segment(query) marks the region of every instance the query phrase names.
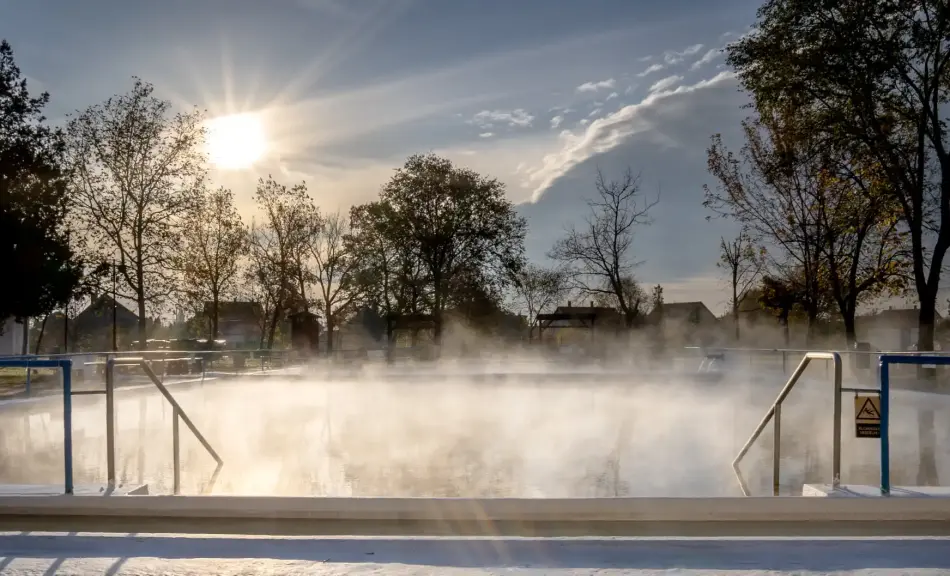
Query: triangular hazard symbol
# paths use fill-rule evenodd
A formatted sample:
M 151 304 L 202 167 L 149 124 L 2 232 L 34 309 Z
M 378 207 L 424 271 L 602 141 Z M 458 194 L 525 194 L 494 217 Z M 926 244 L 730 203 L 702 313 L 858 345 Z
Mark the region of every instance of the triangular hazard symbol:
M 855 419 L 862 420 L 880 420 L 881 416 L 871 397 L 865 398 L 865 401 Z

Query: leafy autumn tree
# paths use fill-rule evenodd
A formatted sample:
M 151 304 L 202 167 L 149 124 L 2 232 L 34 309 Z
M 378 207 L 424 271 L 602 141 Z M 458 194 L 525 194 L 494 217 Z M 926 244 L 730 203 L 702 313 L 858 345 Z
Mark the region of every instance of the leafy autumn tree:
M 70 120 L 67 129 L 67 142 L 72 175 L 73 201 L 82 232 L 91 239 L 92 256 L 101 261 L 116 260 L 121 288 L 119 295 L 137 302 L 138 340 L 144 347 L 147 337 L 147 307 L 159 305 L 178 288 L 174 258 L 181 244 L 182 225 L 196 204 L 204 185 L 206 171 L 203 147 L 205 134 L 203 113 L 197 110 L 173 114 L 171 102 L 155 97 L 153 86 L 136 78 L 131 91 L 90 107 Z
M 75 252 L 66 223 L 69 203 L 68 176 L 64 160 L 64 146 L 61 132 L 46 125 L 42 110 L 50 101 L 47 93 L 32 97 L 15 61 L 12 48 L 5 40 L 0 45 L 0 251 L 4 256 L 5 273 L 9 275 L 0 302 L 0 331 L 5 319 L 12 317 L 26 325 L 29 318 L 47 315 L 73 298 L 83 282 L 84 262 Z
M 800 288 L 792 278 L 769 275 L 764 275 L 761 280 L 758 290 L 759 294 L 759 303 L 764 309 L 769 311 L 776 316 L 783 329 L 786 348 L 790 342 L 789 322 L 793 312 L 802 299 Z
M 743 123 L 746 141 L 739 158 L 734 157 L 715 135 L 709 151 L 709 170 L 721 182 L 716 192 L 706 187 L 706 205 L 716 213 L 737 220 L 752 234 L 750 240 L 772 246 L 783 257 L 770 262 L 772 269 L 786 268 L 782 275 L 796 280 L 799 303 L 808 317 L 810 335 L 831 297 L 838 303 L 849 343 L 854 342 L 857 305 L 886 291 L 898 289 L 902 270 L 904 243 L 894 205 L 883 196 L 865 157 L 843 147 L 833 148 L 826 140 L 815 137 L 814 119 L 804 112 L 795 110 L 772 111 Z
M 753 241 L 773 247 L 780 257 L 770 257 L 770 267 L 794 269 L 800 271 L 802 288 L 800 303 L 807 313 L 810 334 L 816 325 L 825 291 L 822 283 L 824 234 L 818 212 L 820 189 L 820 166 L 813 144 L 800 129 L 793 111 L 784 110 L 779 112 L 770 111 L 748 119 L 742 123 L 745 141 L 738 157 L 726 148 L 719 135 L 714 135 L 708 151 L 708 170 L 719 182 L 716 190 L 706 185 L 704 205 L 717 216 L 731 218 L 743 226 Z
M 629 284 L 635 264 L 632 252 L 636 227 L 648 225 L 652 222 L 649 212 L 660 200 L 643 200 L 640 188 L 640 177 L 628 169 L 619 181 L 606 181 L 599 170 L 595 182 L 595 196 L 587 201 L 589 213 L 581 227 L 571 226 L 564 237 L 555 243 L 549 256 L 565 266 L 576 289 L 590 296 L 603 295 L 615 300 L 628 328 L 634 325 L 640 312 L 640 294 L 632 294 Z
M 449 160 L 431 154 L 411 156 L 384 186 L 380 194 L 379 204 L 387 219 L 383 228 L 388 242 L 404 260 L 420 264 L 431 292 L 429 308 L 436 317 L 435 339 L 441 338 L 441 323 L 439 319 L 451 300 L 450 290 L 454 276 L 464 273 L 476 273 L 478 278 L 491 285 L 486 291 L 505 286 L 512 276 L 524 263 L 525 220 L 517 215 L 512 204 L 505 196 L 504 184 L 495 179 L 486 177 L 468 169 L 457 167 Z
M 722 236 L 720 243 L 720 258 L 716 265 L 726 270 L 729 277 L 731 292 L 730 304 L 733 318 L 736 341 L 740 338 L 739 308 L 742 302 L 758 280 L 766 263 L 764 250 L 756 245 L 747 231 L 743 228 L 735 238 L 728 241 Z
M 309 239 L 307 247 L 314 266 L 312 273 L 317 285 L 318 295 L 325 319 L 327 350 L 333 350 L 333 331 L 338 319 L 351 310 L 360 298 L 360 284 L 358 280 L 359 261 L 357 253 L 350 251 L 347 240 L 350 236 L 350 219 L 339 212 L 322 216 L 319 211 L 314 211 L 314 229 Z
M 219 305 L 222 300 L 235 293 L 238 286 L 241 259 L 248 253 L 248 232 L 234 204 L 233 195 L 229 189 L 221 187 L 203 194 L 194 210 L 185 217 L 180 251 L 175 256 L 176 266 L 182 272 L 183 292 L 187 300 L 202 314 L 209 313 L 209 338 L 214 341 L 219 335 Z M 210 310 L 205 309 L 205 303 L 210 303 Z
M 877 166 L 864 166 L 851 162 L 842 154 L 829 163 L 829 169 L 824 173 L 819 217 L 825 236 L 823 248 L 827 265 L 827 283 L 831 298 L 835 303 L 844 323 L 847 343 L 850 348 L 856 340 L 856 318 L 857 306 L 883 294 L 895 296 L 903 293 L 910 275 L 910 257 L 906 227 L 902 221 L 899 207 L 876 172 Z
M 512 289 L 516 302 L 515 307 L 525 312 L 527 316 L 530 337 L 537 322 L 537 315 L 547 308 L 555 307 L 570 290 L 567 276 L 563 269 L 542 267 L 535 264 L 529 264 L 515 274 L 512 280 Z
M 880 177 L 887 183 L 885 190 L 899 206 L 910 237 L 913 281 L 920 304 L 918 350 L 932 350 L 937 291 L 950 239 L 950 146 L 945 110 L 950 93 L 950 11 L 945 0 L 895 0 L 826 2 L 822 0 L 769 0 L 759 9 L 755 32 L 727 47 L 727 58 L 759 110 L 787 106 L 808 111 L 817 120 L 812 124 L 824 140 L 847 150 L 857 145 L 879 168 Z
M 300 278 L 301 255 L 306 251 L 312 232 L 313 205 L 304 182 L 288 188 L 270 177 L 259 179 L 254 198 L 263 216 L 263 221 L 259 226 L 252 225 L 249 237 L 250 266 L 247 275 L 252 285 L 251 290 L 258 295 L 268 313 L 261 341 L 269 348 L 273 346 L 277 327 L 281 319 L 295 308 L 304 308 L 306 296 L 301 293 Z
M 621 288 L 624 300 L 628 305 L 631 311 L 632 321 L 629 325 L 634 326 L 647 314 L 651 311 L 652 301 L 643 286 L 633 277 L 629 275 L 621 278 Z M 605 282 L 603 291 L 590 295 L 595 306 L 611 308 L 620 311 L 619 297 L 609 288 L 610 284 Z M 569 282 L 568 287 L 573 287 Z
M 423 263 L 415 253 L 412 246 L 400 241 L 392 225 L 396 222 L 391 205 L 377 201 L 351 208 L 350 233 L 347 239 L 347 252 L 352 255 L 357 264 L 354 280 L 362 303 L 386 314 L 417 314 L 429 309 L 431 298 L 431 292 Z

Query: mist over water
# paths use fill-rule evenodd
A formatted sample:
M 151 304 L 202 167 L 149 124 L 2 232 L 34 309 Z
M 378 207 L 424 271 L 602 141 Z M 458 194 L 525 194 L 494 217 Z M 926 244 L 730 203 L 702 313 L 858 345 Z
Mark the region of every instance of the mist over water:
M 203 385 L 171 386 L 172 393 L 225 462 L 212 493 L 243 495 L 538 497 L 685 496 L 730 496 L 741 495 L 730 464 L 782 387 L 784 376 L 765 371 L 737 370 L 718 382 L 697 381 L 680 370 L 638 372 L 631 368 L 603 370 L 508 362 L 484 362 L 477 365 L 431 364 L 420 367 L 372 367 L 340 377 L 320 368 L 302 368 L 296 377 L 268 376 L 210 380 Z M 121 484 L 148 484 L 151 494 L 172 492 L 172 409 L 156 389 L 147 389 L 116 393 L 117 473 Z M 800 494 L 802 483 L 831 481 L 832 386 L 820 364 L 811 368 L 784 406 L 782 424 L 782 492 Z M 61 403 L 56 399 L 0 412 L 0 482 L 61 484 L 63 472 Z M 76 484 L 98 484 L 106 482 L 105 401 L 100 397 L 74 398 L 74 467 Z M 914 484 L 919 394 L 897 392 L 893 401 L 892 455 L 894 483 Z M 877 440 L 854 440 L 852 400 L 847 394 L 843 399 L 843 482 L 877 484 Z M 182 493 L 196 495 L 205 489 L 216 464 L 181 423 Z M 771 493 L 771 425 L 742 463 L 743 472 L 756 495 Z M 947 446 L 948 412 L 937 410 L 938 447 Z M 950 459 L 944 449 L 937 457 L 942 479 L 950 473 Z

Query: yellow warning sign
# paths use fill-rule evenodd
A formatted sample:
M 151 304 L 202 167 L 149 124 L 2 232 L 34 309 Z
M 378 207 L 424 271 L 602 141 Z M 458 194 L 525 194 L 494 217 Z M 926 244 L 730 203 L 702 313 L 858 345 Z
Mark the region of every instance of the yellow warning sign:
M 880 438 L 881 428 L 880 397 L 876 396 L 855 396 L 855 412 L 856 434 L 856 438 Z

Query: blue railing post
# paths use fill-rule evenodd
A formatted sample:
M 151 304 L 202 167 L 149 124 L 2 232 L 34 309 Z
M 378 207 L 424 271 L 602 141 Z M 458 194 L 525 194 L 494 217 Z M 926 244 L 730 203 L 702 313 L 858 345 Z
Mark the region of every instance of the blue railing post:
M 72 447 L 72 421 L 71 398 L 72 396 L 71 385 L 72 360 L 62 360 L 60 366 L 62 370 L 63 378 L 63 399 L 64 433 L 64 475 L 65 493 L 69 495 L 74 493 L 73 478 Z
M 890 485 L 889 436 L 889 366 L 890 364 L 888 356 L 882 355 L 879 362 L 880 398 L 881 437 L 880 438 L 880 490 L 882 495 L 887 496 L 890 494 Z

